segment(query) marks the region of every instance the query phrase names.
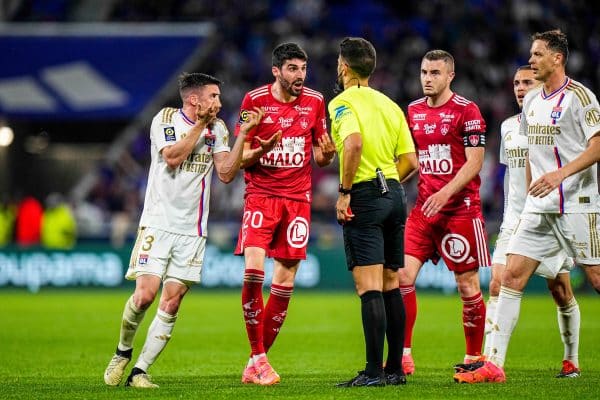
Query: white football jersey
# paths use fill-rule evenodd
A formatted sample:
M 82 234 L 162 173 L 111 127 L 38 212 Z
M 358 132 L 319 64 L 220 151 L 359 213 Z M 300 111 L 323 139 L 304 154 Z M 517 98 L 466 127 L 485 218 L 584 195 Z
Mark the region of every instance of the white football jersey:
M 230 152 L 228 141 L 229 133 L 223 121 L 218 119 L 211 130 L 207 128 L 202 132 L 194 149 L 185 161 L 177 169 L 170 169 L 160 153 L 162 149 L 182 139 L 195 123 L 185 116 L 181 109 L 164 108 L 153 118 L 150 132 L 151 144 L 151 161 L 143 211 L 139 226 L 152 227 L 174 233 L 197 236 L 206 236 L 209 207 L 211 178 L 214 165 L 213 153 Z
M 533 89 L 525 96 L 519 133 L 528 137 L 529 158 L 533 183 L 544 174 L 555 170 L 572 161 L 586 149 L 588 142 L 600 129 L 600 107 L 594 94 L 583 85 L 567 77 L 563 86 L 549 94 L 545 94 L 542 87 Z M 581 213 L 600 212 L 600 198 L 598 190 L 597 168 L 595 164 L 565 179 L 559 187 L 543 198 L 527 196 L 524 211 L 536 213 Z
M 503 218 L 502 229 L 514 229 L 523 210 L 527 194 L 526 179 L 526 162 L 528 149 L 527 142 L 527 137 L 519 134 L 519 130 L 521 115 L 519 114 L 506 119 L 501 125 L 501 139 L 499 161 L 507 167 L 508 178 L 507 193 L 505 193 L 506 205 Z

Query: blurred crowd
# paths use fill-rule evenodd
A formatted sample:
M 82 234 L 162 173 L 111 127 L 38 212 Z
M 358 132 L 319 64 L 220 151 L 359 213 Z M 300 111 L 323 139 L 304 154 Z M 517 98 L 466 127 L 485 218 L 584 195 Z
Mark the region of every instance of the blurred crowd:
M 242 98 L 248 90 L 273 80 L 270 63 L 273 46 L 285 41 L 294 41 L 304 47 L 309 56 L 307 86 L 322 92 L 327 100 L 332 100 L 338 42 L 345 36 L 363 36 L 373 42 L 377 50 L 377 68 L 370 84 L 394 99 L 405 110 L 409 102 L 422 96 L 419 75 L 420 62 L 424 53 L 434 47 L 450 51 L 456 59 L 456 77 L 452 85 L 453 91 L 477 102 L 488 125 L 487 155 L 482 175 L 481 193 L 489 233 L 496 231 L 502 215 L 502 185 L 503 169 L 498 166 L 499 128 L 501 121 L 518 111 L 512 91 L 512 78 L 517 66 L 528 63 L 530 36 L 534 32 L 560 28 L 567 33 L 571 50 L 567 72 L 572 77 L 600 94 L 600 21 L 597 17 L 600 4 L 581 0 L 553 0 L 543 1 L 521 0 L 468 0 L 459 5 L 449 0 L 434 0 L 426 2 L 399 2 L 348 0 L 261 0 L 250 2 L 238 0 L 208 1 L 186 0 L 79 0 L 9 0 L 1 3 L 0 18 L 9 21 L 62 21 L 177 22 L 208 21 L 216 23 L 219 42 L 200 69 L 223 80 L 221 117 L 233 132 Z M 142 207 L 149 159 L 148 125 L 129 146 L 115 165 L 99 165 L 96 183 L 83 202 L 73 205 L 81 236 L 110 235 L 118 246 L 134 234 Z M 315 223 L 335 223 L 333 207 L 337 195 L 338 173 L 336 162 L 326 169 L 315 168 L 313 178 L 314 195 L 313 212 Z M 210 217 L 212 221 L 239 222 L 243 203 L 244 181 L 239 175 L 232 185 L 213 185 Z M 417 192 L 414 180 L 406 186 L 410 203 Z M 173 97 L 171 106 L 177 106 L 181 101 Z

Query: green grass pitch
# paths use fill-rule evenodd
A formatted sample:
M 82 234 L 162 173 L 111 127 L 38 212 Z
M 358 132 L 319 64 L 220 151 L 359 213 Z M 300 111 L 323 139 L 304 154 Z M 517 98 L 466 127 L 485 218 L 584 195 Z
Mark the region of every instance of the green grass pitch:
M 45 290 L 37 294 L 5 289 L 0 292 L 0 399 L 336 399 L 534 399 L 600 399 L 600 298 L 592 295 L 578 297 L 582 316 L 580 349 L 581 379 L 562 380 L 553 377 L 559 370 L 563 349 L 557 329 L 556 309 L 549 295 L 525 295 L 518 324 L 510 345 L 506 368 L 508 379 L 507 384 L 459 385 L 452 381 L 452 365 L 461 360 L 464 353 L 460 301 L 457 295 L 419 294 L 419 314 L 415 331 L 413 350 L 417 369 L 406 386 L 378 388 L 335 388 L 334 383 L 351 377 L 365 364 L 358 299 L 353 293 L 327 293 L 297 290 L 293 298 L 286 323 L 270 354 L 270 360 L 283 379 L 275 388 L 240 384 L 241 372 L 247 359 L 248 351 L 238 291 L 218 292 L 195 288 L 185 299 L 170 343 L 150 372 L 160 389 L 146 390 L 105 386 L 102 379 L 103 371 L 116 345 L 122 308 L 129 294 L 125 291 L 75 290 Z M 155 305 L 148 313 L 136 338 L 133 358 L 138 355 L 148 326 L 154 314 Z

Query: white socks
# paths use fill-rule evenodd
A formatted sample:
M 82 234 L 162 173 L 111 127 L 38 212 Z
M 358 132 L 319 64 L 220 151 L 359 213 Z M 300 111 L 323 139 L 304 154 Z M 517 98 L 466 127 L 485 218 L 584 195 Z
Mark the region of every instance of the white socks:
M 135 304 L 132 296 L 127 301 L 123 312 L 118 349 L 124 351 L 131 349 L 133 345 L 133 341 L 137 330 L 145 315 L 145 310 L 138 309 Z
M 574 296 L 567 305 L 557 307 L 557 316 L 561 339 L 564 345 L 564 355 L 563 359 L 571 361 L 574 365 L 578 367 L 578 352 L 579 342 L 580 320 L 580 312 L 578 304 Z
M 178 315 L 171 315 L 159 309 L 151 324 L 141 353 L 135 365 L 135 367 L 147 372 L 148 368 L 152 365 L 165 347 L 171 337 L 171 333 Z
M 490 351 L 490 356 L 489 360 L 498 366 L 503 367 L 510 338 L 513 330 L 519 317 L 521 300 L 523 292 L 501 286 L 496 312 L 495 322 L 492 327 Z
M 484 332 L 484 349 L 483 353 L 486 357 L 490 357 L 491 345 L 491 335 L 494 318 L 495 318 L 498 301 L 498 296 L 490 296 L 488 301 L 486 305 L 486 316 Z

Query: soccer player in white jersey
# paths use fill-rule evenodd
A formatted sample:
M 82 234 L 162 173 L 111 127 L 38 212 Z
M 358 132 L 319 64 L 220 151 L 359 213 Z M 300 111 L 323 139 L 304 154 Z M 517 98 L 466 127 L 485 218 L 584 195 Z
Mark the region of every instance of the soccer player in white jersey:
M 597 163 L 600 159 L 600 106 L 594 94 L 581 84 L 566 76 L 565 68 L 568 56 L 568 45 L 566 35 L 559 30 L 533 34 L 529 62 L 534 72 L 535 78 L 544 84 L 540 87 L 532 90 L 525 96 L 519 133 L 528 137 L 528 175 L 531 179 L 524 209 L 507 248 L 508 264 L 503 276 L 491 340 L 492 356 L 476 371 L 461 373 L 461 381 L 473 383 L 484 382 L 504 382 L 506 378 L 503 368 L 510 337 L 518 319 L 523 291 L 530 277 L 544 258 L 554 256 L 564 249 L 581 265 L 594 288 L 600 293 L 600 196 L 598 192 Z
M 144 206 L 126 278 L 136 281 L 135 292 L 126 302 L 122 318 L 118 346 L 104 373 L 104 380 L 107 385 L 116 386 L 121 382 L 126 367 L 132 357 L 134 337 L 147 309 L 153 302 L 162 283 L 160 302 L 156 315 L 151 324 L 141 353 L 126 382 L 127 386 L 146 388 L 159 387 L 150 380 L 146 372 L 155 361 L 170 339 L 181 301 L 193 283 L 199 283 L 205 248 L 211 177 L 214 168 L 221 182 L 231 183 L 239 169 L 246 135 L 262 118 L 264 112 L 259 109 L 250 110 L 231 152 L 228 143 L 229 133 L 223 121 L 215 117 L 221 108 L 220 95 L 220 81 L 212 76 L 200 73 L 183 73 L 179 80 L 179 91 L 183 104 L 182 109 L 164 108 L 153 118 L 150 131 L 151 147 L 151 162 Z
M 518 135 L 521 115 L 517 114 L 505 120 L 501 125 L 500 162 L 506 166 L 505 177 L 505 203 L 503 219 L 492 260 L 492 276 L 489 286 L 489 299 L 486 305 L 485 340 L 483 359 L 491 357 L 491 342 L 490 337 L 501 285 L 501 278 L 506 266 L 506 252 L 509 240 L 517 224 L 525 203 L 527 192 L 526 180 L 527 136 Z M 557 314 L 561 338 L 564 345 L 563 367 L 557 377 L 578 377 L 580 373 L 578 367 L 578 358 L 580 315 L 579 307 L 573 293 L 570 282 L 569 271 L 575 264 L 565 251 L 560 251 L 557 256 L 543 259 L 535 273 L 547 279 L 548 286 L 557 305 Z M 518 68 L 514 76 L 513 87 L 516 101 L 521 109 L 526 92 L 541 84 L 535 78 L 531 66 L 525 65 Z M 457 373 L 476 369 L 481 366 L 482 362 L 467 364 L 459 364 L 455 366 Z M 551 272 L 555 265 L 563 265 L 557 275 Z M 459 380 L 463 376 L 456 374 Z

